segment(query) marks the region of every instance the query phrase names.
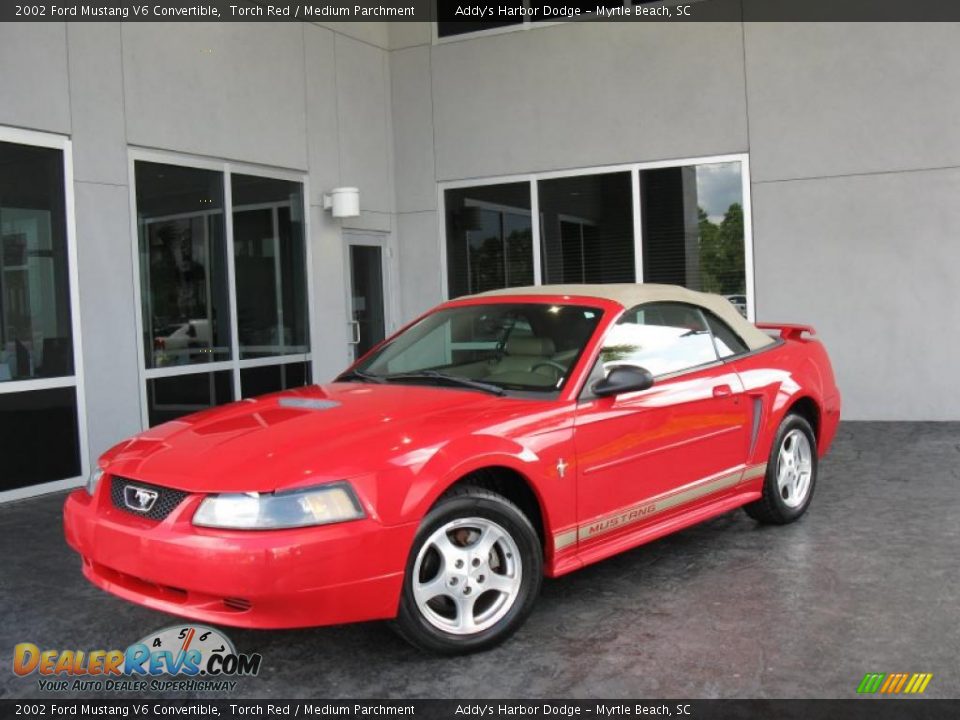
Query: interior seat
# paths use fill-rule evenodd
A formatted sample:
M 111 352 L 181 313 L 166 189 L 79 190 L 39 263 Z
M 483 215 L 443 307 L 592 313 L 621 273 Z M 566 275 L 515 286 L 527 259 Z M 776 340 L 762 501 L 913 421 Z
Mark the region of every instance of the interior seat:
M 499 360 L 494 369 L 494 373 L 519 372 L 530 372 L 537 363 L 551 359 L 555 352 L 554 342 L 549 338 L 521 336 L 508 339 L 504 348 L 504 356 Z

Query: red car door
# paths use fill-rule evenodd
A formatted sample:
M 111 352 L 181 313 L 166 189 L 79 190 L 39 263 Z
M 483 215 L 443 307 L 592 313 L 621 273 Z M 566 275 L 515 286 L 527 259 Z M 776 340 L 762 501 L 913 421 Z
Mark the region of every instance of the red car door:
M 648 523 L 657 522 L 730 491 L 739 480 L 749 443 L 749 416 L 739 376 L 719 360 L 715 341 L 703 313 L 696 307 L 678 303 L 648 304 L 628 311 L 607 334 L 590 383 L 583 392 L 577 411 L 575 429 L 578 488 L 578 539 L 582 547 L 612 539 Z M 647 390 L 602 398 L 591 395 L 590 385 L 618 364 L 644 367 L 655 376 L 654 385 Z

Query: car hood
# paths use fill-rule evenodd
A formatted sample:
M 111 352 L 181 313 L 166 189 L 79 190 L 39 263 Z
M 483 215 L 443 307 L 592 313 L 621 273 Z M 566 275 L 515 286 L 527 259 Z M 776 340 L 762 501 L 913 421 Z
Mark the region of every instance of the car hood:
M 362 383 L 335 383 L 323 386 L 313 386 L 234 403 L 157 426 L 109 450 L 100 461 L 109 474 L 193 492 L 264 492 L 349 478 L 379 468 L 397 456 L 419 448 L 432 447 L 454 435 L 450 429 L 466 432 L 491 414 L 499 415 L 508 407 L 524 401 L 456 389 L 407 385 L 385 385 Z

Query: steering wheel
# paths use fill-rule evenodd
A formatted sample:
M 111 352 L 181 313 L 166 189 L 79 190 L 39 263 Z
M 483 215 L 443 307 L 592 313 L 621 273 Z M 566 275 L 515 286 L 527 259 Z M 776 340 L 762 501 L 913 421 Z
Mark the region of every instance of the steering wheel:
M 535 371 L 540 367 L 549 367 L 559 372 L 561 377 L 566 374 L 567 368 L 558 362 L 550 360 L 545 360 L 535 363 L 531 368 L 531 372 Z

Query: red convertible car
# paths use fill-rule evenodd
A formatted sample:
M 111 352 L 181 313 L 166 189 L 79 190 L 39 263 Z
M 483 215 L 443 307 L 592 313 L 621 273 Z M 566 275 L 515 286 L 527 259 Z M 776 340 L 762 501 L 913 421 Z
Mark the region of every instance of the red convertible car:
M 70 494 L 64 511 L 67 542 L 81 554 L 84 575 L 94 584 L 134 603 L 202 621 L 257 628 L 281 628 L 389 618 L 408 641 L 434 652 L 459 653 L 488 648 L 514 632 L 532 610 L 543 576 L 556 577 L 741 506 L 759 523 L 788 524 L 804 514 L 814 493 L 819 462 L 836 434 L 841 401 L 826 352 L 807 326 L 754 326 L 723 297 L 658 285 L 572 285 L 514 289 L 461 298 L 439 306 L 387 339 L 332 382 L 233 403 L 152 428 L 104 453 L 86 488 Z

